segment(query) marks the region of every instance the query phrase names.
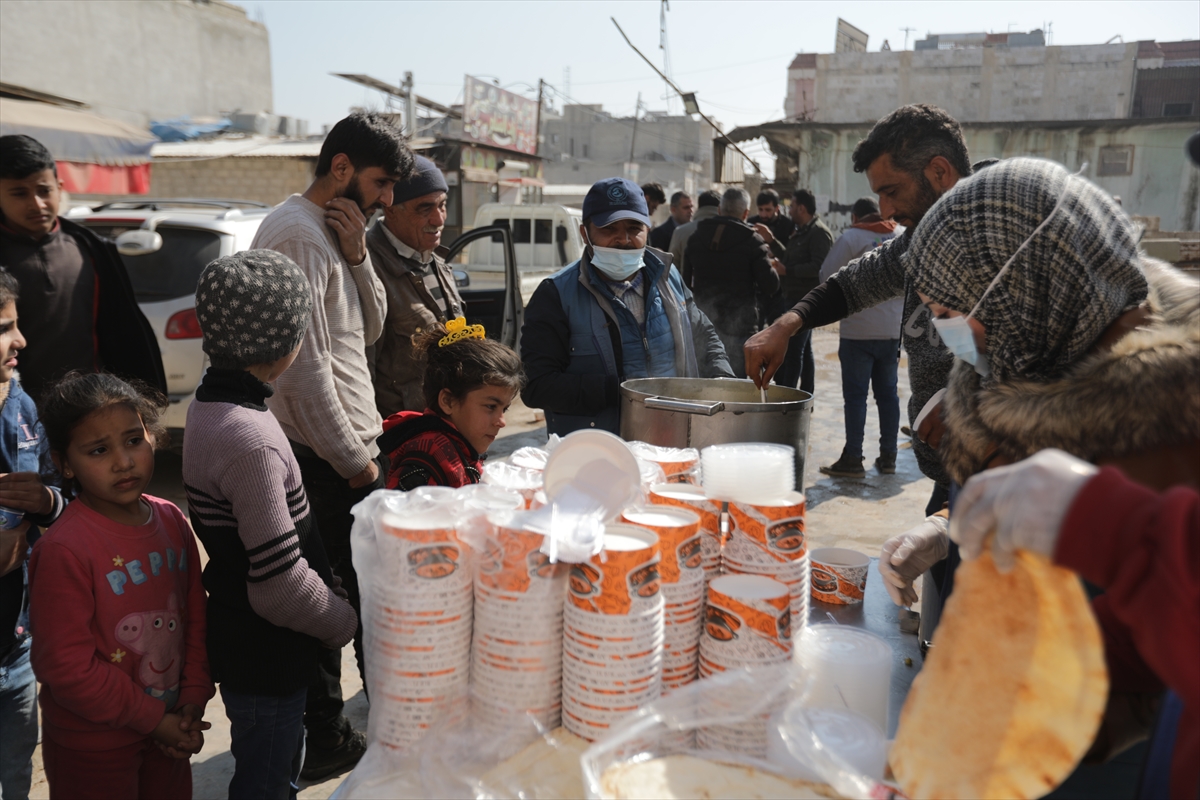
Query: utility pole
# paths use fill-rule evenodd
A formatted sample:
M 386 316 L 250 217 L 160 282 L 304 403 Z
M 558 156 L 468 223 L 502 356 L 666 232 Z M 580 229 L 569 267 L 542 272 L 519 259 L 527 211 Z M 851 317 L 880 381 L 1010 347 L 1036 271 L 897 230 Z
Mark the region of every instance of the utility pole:
M 639 91 L 635 109 L 635 113 L 631 141 L 629 160 L 632 164 L 635 160 L 635 152 L 636 138 L 641 104 L 640 93 Z
M 538 107 L 536 120 L 535 149 L 535 153 L 540 156 L 542 134 L 541 133 L 542 112 L 543 100 L 543 79 L 539 78 L 538 89 L 538 100 L 537 98 Z
M 910 27 L 905 27 L 900 29 L 905 33 L 904 50 L 907 50 L 908 41 L 910 32 L 913 32 L 917 29 Z
M 413 75 L 412 71 L 405 71 L 404 80 L 402 87 L 405 92 L 405 126 L 410 139 L 415 139 L 417 130 L 416 121 L 416 106 L 415 95 L 413 90 L 414 86 Z

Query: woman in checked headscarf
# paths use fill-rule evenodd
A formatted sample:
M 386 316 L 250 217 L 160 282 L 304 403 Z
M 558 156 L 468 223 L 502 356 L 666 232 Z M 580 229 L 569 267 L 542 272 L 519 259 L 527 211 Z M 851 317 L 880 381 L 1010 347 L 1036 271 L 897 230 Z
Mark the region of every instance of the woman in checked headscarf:
M 938 449 L 951 477 L 960 485 L 978 471 L 1023 459 L 1051 446 L 1097 464 L 1117 466 L 1134 480 L 1159 491 L 1178 485 L 1200 487 L 1200 282 L 1138 251 L 1135 227 L 1105 192 L 1054 163 L 1031 159 L 1009 159 L 960 182 L 930 210 L 916 231 L 908 254 L 915 287 L 932 312 L 939 334 L 957 357 L 944 400 L 945 433 Z M 1108 712 L 1088 760 L 1115 754 L 1147 734 L 1162 685 L 1136 652 L 1147 645 L 1143 633 L 1125 627 L 1129 609 L 1162 587 L 1123 584 L 1094 599 L 1093 608 L 1104 632 L 1111 682 Z M 1169 605 L 1170 592 L 1157 597 Z

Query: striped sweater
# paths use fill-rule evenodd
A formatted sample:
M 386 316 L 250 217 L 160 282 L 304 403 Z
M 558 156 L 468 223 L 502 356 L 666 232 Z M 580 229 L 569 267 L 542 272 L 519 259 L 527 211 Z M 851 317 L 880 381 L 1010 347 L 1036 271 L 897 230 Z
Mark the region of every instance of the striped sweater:
M 335 648 L 350 642 L 358 622 L 353 608 L 331 591 L 332 573 L 303 488 L 299 469 L 285 434 L 263 403 L 273 389 L 242 370 L 209 369 L 189 409 L 183 459 L 183 476 L 192 525 L 210 557 L 203 576 L 208 594 L 208 653 L 214 680 L 244 693 L 280 695 L 299 690 L 315 676 L 322 645 Z

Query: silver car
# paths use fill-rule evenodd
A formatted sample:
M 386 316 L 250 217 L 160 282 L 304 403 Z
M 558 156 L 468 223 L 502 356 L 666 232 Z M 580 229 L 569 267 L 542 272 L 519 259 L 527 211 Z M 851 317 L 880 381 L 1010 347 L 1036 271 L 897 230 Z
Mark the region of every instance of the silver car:
M 195 290 L 200 272 L 212 259 L 249 249 L 259 226 L 272 208 L 263 204 L 240 200 L 139 199 L 107 203 L 89 210 L 75 210 L 68 216 L 103 236 L 116 240 L 140 307 L 154 329 L 162 355 L 170 403 L 163 422 L 172 434 L 173 445 L 180 446 L 188 408 L 209 361 L 201 348 L 201 333 L 195 312 Z

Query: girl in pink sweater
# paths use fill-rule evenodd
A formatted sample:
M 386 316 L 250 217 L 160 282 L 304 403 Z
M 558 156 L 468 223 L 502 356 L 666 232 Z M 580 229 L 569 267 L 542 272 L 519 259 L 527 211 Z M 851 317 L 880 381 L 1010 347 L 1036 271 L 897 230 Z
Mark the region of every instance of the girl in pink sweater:
M 183 514 L 173 503 L 142 494 L 153 473 L 159 406 L 126 383 L 110 375 L 71 373 L 45 392 L 40 411 L 55 465 L 77 497 L 36 545 L 30 561 L 32 665 L 42 685 L 43 757 L 51 798 L 191 798 L 190 758 L 203 745 L 203 708 L 213 694 L 205 650 L 205 597 L 196 542 Z

